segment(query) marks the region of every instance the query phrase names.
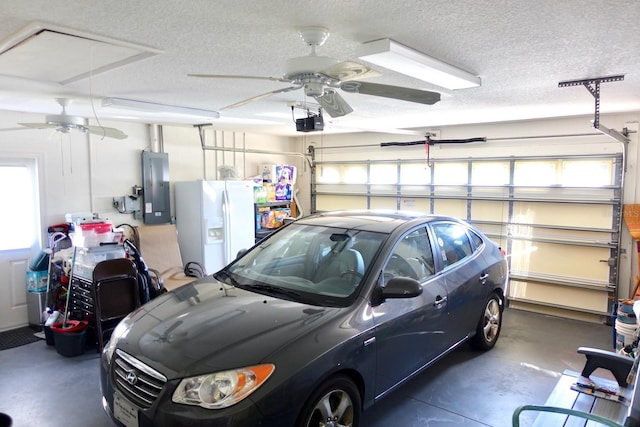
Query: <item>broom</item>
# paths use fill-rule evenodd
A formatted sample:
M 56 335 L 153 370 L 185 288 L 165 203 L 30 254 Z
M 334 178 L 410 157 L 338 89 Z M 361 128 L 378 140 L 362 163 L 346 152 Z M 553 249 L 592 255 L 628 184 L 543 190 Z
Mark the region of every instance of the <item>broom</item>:
M 640 204 L 625 204 L 623 207 L 623 217 L 632 238 L 635 240 L 637 248 L 638 266 L 638 270 L 639 274 L 634 277 L 635 288 L 633 294 L 632 293 L 634 299 L 637 294 L 640 283 Z
M 73 252 L 71 264 L 70 275 L 67 291 L 65 307 L 65 311 L 62 328 L 67 328 L 68 319 L 69 313 L 69 306 L 70 296 L 73 284 L 74 270 L 76 258 L 77 248 L 75 245 L 73 248 Z

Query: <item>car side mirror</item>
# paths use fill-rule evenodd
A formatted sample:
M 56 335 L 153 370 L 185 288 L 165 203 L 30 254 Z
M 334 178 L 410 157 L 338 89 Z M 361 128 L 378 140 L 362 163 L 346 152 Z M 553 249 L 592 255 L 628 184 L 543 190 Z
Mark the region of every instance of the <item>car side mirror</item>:
M 382 289 L 382 296 L 384 299 L 391 298 L 411 298 L 416 297 L 422 294 L 423 288 L 417 280 L 406 277 L 394 277 L 388 281 L 386 285 Z

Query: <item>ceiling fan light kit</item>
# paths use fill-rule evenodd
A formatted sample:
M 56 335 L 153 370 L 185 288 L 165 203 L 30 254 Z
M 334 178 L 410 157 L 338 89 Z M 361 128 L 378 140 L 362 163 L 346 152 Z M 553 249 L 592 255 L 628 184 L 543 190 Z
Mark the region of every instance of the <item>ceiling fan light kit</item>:
M 359 46 L 356 53 L 360 59 L 397 72 L 452 90 L 476 87 L 481 85 L 480 78 L 468 72 L 429 56 L 423 53 L 387 38 L 368 42 Z
M 289 84 L 289 87 L 278 89 L 251 97 L 221 108 L 223 110 L 240 107 L 249 103 L 257 101 L 273 95 L 303 89 L 306 96 L 312 97 L 332 118 L 341 117 L 354 111 L 339 93 L 338 89 L 348 93 L 384 97 L 392 99 L 431 105 L 439 101 L 441 97 L 440 93 L 411 88 L 364 82 L 360 80 L 370 77 L 378 76 L 379 73 L 360 63 L 352 61 L 339 61 L 335 59 L 316 55 L 316 48 L 324 43 L 329 35 L 328 29 L 321 27 L 307 27 L 299 30 L 300 36 L 304 43 L 311 47 L 310 55 L 289 59 L 285 65 L 285 71 L 282 77 L 210 74 L 189 74 L 189 76 L 204 78 L 218 78 L 253 79 L 275 81 Z M 316 120 L 310 130 L 321 130 Z M 303 126 L 303 131 L 309 131 L 309 126 Z
M 76 130 L 84 133 L 88 133 L 103 137 L 119 139 L 125 139 L 128 137 L 125 133 L 118 129 L 109 127 L 86 125 L 84 117 L 75 116 L 71 115 L 66 112 L 66 108 L 71 101 L 65 98 L 56 98 L 56 102 L 62 107 L 62 113 L 55 115 L 47 115 L 45 118 L 45 123 L 18 123 L 28 129 L 42 129 L 53 128 L 57 131 L 63 133 L 68 133 L 72 130 Z

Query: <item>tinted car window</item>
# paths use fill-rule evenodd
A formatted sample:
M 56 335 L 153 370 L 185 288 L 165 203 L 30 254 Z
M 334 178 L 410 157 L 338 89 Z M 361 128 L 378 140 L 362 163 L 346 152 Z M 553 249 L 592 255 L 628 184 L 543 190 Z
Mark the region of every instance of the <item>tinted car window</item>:
M 473 231 L 469 230 L 469 233 L 471 237 L 473 243 L 476 249 L 480 248 L 483 244 L 483 241 L 481 237 Z
M 216 278 L 231 284 L 262 293 L 312 304 L 341 305 L 348 304 L 348 300 L 355 292 L 369 268 L 373 257 L 387 236 L 386 234 L 332 227 L 291 224 L 263 241 L 240 259 L 223 270 Z
M 471 244 L 467 235 L 465 227 L 459 224 L 453 223 L 436 223 L 432 225 L 436 240 L 436 245 L 439 252 L 439 256 L 442 260 L 444 268 L 452 265 L 462 260 L 473 252 Z
M 385 282 L 392 277 L 401 276 L 413 278 L 421 282 L 425 280 L 435 272 L 433 256 L 429 239 L 426 229 L 422 227 L 407 234 L 399 241 L 392 254 L 384 270 L 384 274 Z

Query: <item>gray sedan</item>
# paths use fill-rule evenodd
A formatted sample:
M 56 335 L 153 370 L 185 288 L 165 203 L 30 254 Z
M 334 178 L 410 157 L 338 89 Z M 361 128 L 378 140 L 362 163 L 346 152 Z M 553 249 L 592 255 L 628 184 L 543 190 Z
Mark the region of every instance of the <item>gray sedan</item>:
M 362 411 L 466 341 L 479 349 L 490 350 L 499 338 L 508 272 L 502 250 L 479 230 L 455 218 L 402 212 L 346 211 L 319 214 L 294 221 L 254 246 L 221 271 L 153 299 L 119 323 L 102 355 L 101 380 L 104 407 L 119 425 L 130 426 L 359 426 Z

